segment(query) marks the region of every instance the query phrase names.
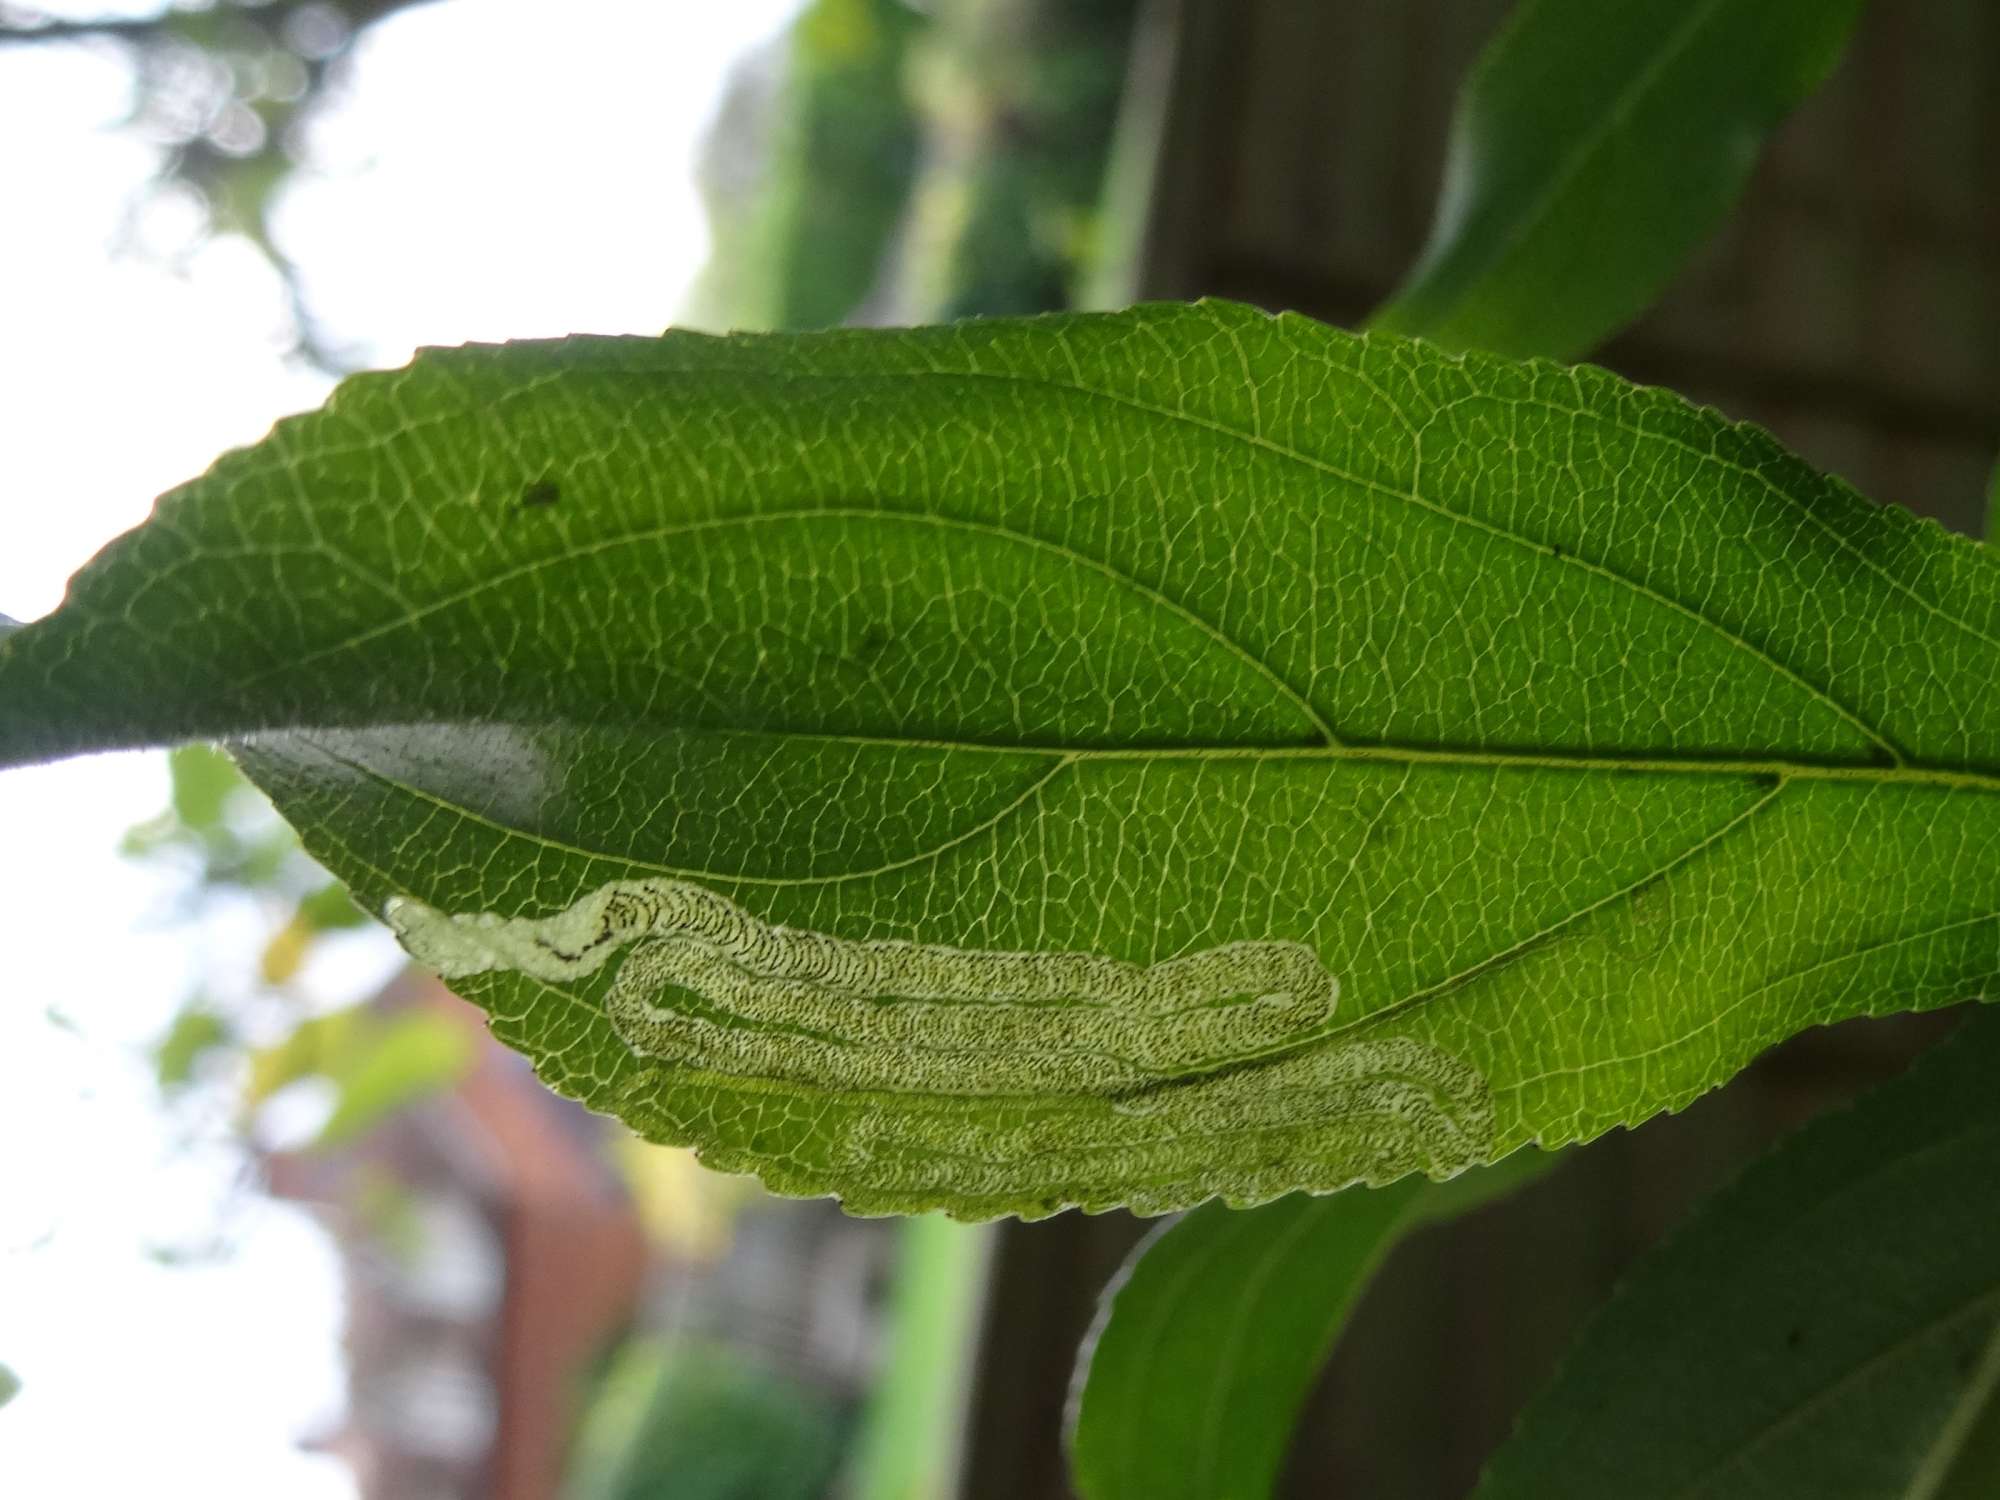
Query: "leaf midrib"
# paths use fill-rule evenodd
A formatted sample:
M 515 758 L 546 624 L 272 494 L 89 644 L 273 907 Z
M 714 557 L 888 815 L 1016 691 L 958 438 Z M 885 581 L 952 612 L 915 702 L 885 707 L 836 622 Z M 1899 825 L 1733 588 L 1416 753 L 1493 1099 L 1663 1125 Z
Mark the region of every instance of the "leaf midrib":
M 929 861 L 989 830 L 1041 796 L 1056 776 L 1078 762 L 1194 758 L 1371 759 L 1352 745 L 1256 751 L 1224 746 L 1211 751 L 1058 751 L 1048 772 L 994 813 L 936 845 L 879 868 L 806 877 L 752 877 L 685 866 L 671 866 L 573 844 L 499 822 L 462 805 L 398 779 L 315 741 L 315 749 L 372 781 L 509 838 L 525 840 L 558 854 L 681 878 L 705 879 L 735 885 L 793 888 L 816 887 L 869 878 Z M 1613 907 L 1747 827 L 1777 805 L 1794 777 L 1888 784 L 1922 782 L 1926 773 L 1910 768 L 1863 768 L 1756 763 L 1754 772 L 1739 766 L 1726 772 L 1734 778 L 1752 774 L 1771 778 L 1765 794 L 1643 874 L 1443 978 L 1344 1021 L 1297 1045 L 1320 1046 L 1360 1027 L 1373 1026 L 1454 991 L 1543 944 L 1577 922 Z M 913 745 L 991 753 L 1020 753 L 1018 748 L 800 735 L 803 739 L 838 739 L 903 748 Z M 2000 777 L 1941 772 L 1943 782 L 1956 790 L 2000 791 Z M 1485 756 L 1469 759 L 1476 765 L 1528 765 L 1574 772 L 1578 763 Z M 1638 768 L 1686 772 L 1714 771 L 1715 763 L 1679 761 Z M 1688 1044 L 1708 1024 L 1645 1053 L 1648 1057 Z M 1517 1079 L 1498 1093 L 1517 1093 L 1553 1074 Z M 1559 1072 L 1592 1072 L 1631 1060 L 1619 1058 Z M 740 735 L 742 731 L 677 731 L 715 735 Z M 575 997 L 549 986 L 542 987 L 575 1004 Z M 1798 977 L 1785 974 L 1770 984 Z
M 1916 768 L 1850 768 L 1774 763 L 1628 762 L 1611 766 L 1550 759 L 1412 752 L 1374 755 L 1368 747 L 1338 746 L 1261 750 L 1225 746 L 1213 750 L 1049 751 L 1051 768 L 991 814 L 931 846 L 874 867 L 814 876 L 753 876 L 692 866 L 676 866 L 575 844 L 491 818 L 467 806 L 406 782 L 307 736 L 316 751 L 383 786 L 508 838 L 522 840 L 559 854 L 665 876 L 770 888 L 799 889 L 870 879 L 926 863 L 996 827 L 1029 803 L 1038 801 L 1058 775 L 1079 763 L 1186 759 L 1320 759 L 1547 769 L 1569 772 L 1596 769 L 1624 774 L 1657 771 L 1766 778 L 1772 782 L 1765 796 L 1656 871 L 1562 918 L 1558 927 L 1627 896 L 1775 804 L 1787 785 L 1797 778 L 1893 785 L 1917 785 L 2000 794 L 2000 777 L 1970 773 L 1926 773 Z M 1523 940 L 1452 976 L 1350 1022 L 1374 1021 L 1453 989 L 1551 935 L 1553 928 Z M 1023 753 L 1018 747 L 801 735 L 796 738 L 909 748 L 918 747 L 985 753 Z M 737 736 L 743 732 L 683 730 L 673 732 Z
M 1024 740 L 982 741 L 918 735 L 907 736 L 731 726 L 660 725 L 661 737 L 775 740 L 806 745 L 837 745 L 898 751 L 921 750 L 970 755 L 1043 757 L 1056 763 L 1055 772 L 1073 765 L 1193 761 L 1310 762 L 1381 764 L 1403 767 L 1548 771 L 1567 774 L 1668 775 L 1704 778 L 1846 783 L 1893 788 L 2000 794 L 2000 771 L 1917 763 L 1888 764 L 1686 752 L 1526 751 L 1390 742 L 1284 745 L 1217 744 L 1102 746 L 1039 743 Z M 369 771 L 321 745 L 315 748 Z M 416 792 L 389 777 L 388 784 Z

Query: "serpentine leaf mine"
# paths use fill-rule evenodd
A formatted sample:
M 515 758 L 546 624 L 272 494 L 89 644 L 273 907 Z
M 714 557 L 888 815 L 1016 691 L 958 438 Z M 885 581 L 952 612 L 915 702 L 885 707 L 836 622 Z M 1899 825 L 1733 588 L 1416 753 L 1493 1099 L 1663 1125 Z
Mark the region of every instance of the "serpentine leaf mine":
M 1445 1176 L 1475 1162 L 1491 1143 L 1491 1102 L 1480 1076 L 1436 1048 L 1405 1039 L 1338 1040 L 1328 1036 L 1340 985 L 1305 944 L 1274 940 L 1237 941 L 1147 965 L 1083 952 L 985 951 L 897 940 L 860 941 L 767 923 L 718 893 L 681 879 L 616 880 L 546 918 L 446 914 L 415 900 L 393 899 L 386 916 L 411 953 L 448 979 L 511 970 L 554 985 L 586 978 L 626 950 L 602 998 L 606 1016 L 635 1056 L 728 1079 L 860 1094 L 877 1102 L 853 1122 L 845 1143 L 846 1166 L 868 1182 L 868 1193 L 936 1191 L 942 1173 L 960 1195 L 1005 1195 L 1027 1162 L 1046 1180 L 1051 1153 L 1070 1159 L 1054 1175 L 1079 1184 L 1130 1172 L 1142 1156 L 1181 1183 L 1159 1199 L 1185 1199 L 1205 1139 L 1254 1136 L 1271 1162 L 1246 1185 L 1239 1163 L 1228 1188 L 1255 1197 L 1259 1180 L 1294 1181 L 1302 1170 L 1328 1186 L 1422 1170 Z M 1035 1097 L 1034 1118 L 1016 1127 L 961 1118 L 940 1103 Z

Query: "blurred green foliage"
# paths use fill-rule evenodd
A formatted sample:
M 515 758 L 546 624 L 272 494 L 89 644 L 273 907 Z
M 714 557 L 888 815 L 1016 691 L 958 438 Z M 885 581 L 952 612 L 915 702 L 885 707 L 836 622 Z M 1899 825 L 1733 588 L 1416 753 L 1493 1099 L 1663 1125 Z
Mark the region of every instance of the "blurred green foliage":
M 130 858 L 174 858 L 192 867 L 200 887 L 231 886 L 264 889 L 279 881 L 297 848 L 296 836 L 265 806 L 258 815 L 262 800 L 221 751 L 205 745 L 189 745 L 169 751 L 170 803 L 160 814 L 128 831 L 120 850 Z
M 927 161 L 914 193 L 899 317 L 920 322 L 1047 310 L 1070 305 L 1093 263 L 1105 178 L 1138 8 L 1133 0 L 943 0 L 912 79 L 916 106 L 926 122 Z
M 843 322 L 868 295 L 909 192 L 917 161 L 919 129 L 908 105 L 903 80 L 909 48 L 925 23 L 901 0 L 812 0 L 773 56 L 756 59 L 738 72 L 705 149 L 700 175 L 715 250 L 689 302 L 697 322 L 744 327 L 821 327 Z
M 465 1073 L 474 1060 L 474 1033 L 444 1016 L 424 1010 L 384 1014 L 362 1004 L 303 1021 L 282 1042 L 252 1052 L 245 1101 L 253 1111 L 285 1088 L 308 1079 L 322 1080 L 336 1091 L 333 1108 L 308 1145 L 316 1150 L 336 1147 L 356 1139 L 400 1109 L 449 1086 Z
M 155 1049 L 154 1056 L 156 1078 L 163 1091 L 170 1093 L 193 1082 L 204 1059 L 216 1053 L 235 1050 L 240 1044 L 236 1028 L 229 1018 L 199 995 L 184 1005 Z
M 1073 301 L 1101 237 L 1097 219 L 1138 7 L 1135 0 L 940 0 L 922 15 L 900 0 L 813 0 L 777 49 L 739 69 L 705 152 L 702 174 L 714 241 L 711 260 L 689 303 L 688 320 L 710 327 L 809 328 L 844 322 L 909 322 L 1059 308 Z
M 817 1500 L 829 1491 L 840 1457 L 843 1434 L 835 1403 L 823 1393 L 764 1369 L 730 1348 L 698 1340 L 637 1339 L 621 1350 L 596 1390 L 581 1425 L 564 1490 L 565 1500 L 647 1500 L 670 1495 L 676 1500 Z
M 1072 303 L 1101 237 L 1097 217 L 1139 0 L 935 0 L 920 8 L 902 0 L 810 0 L 777 46 L 739 70 L 710 138 L 700 171 L 715 250 L 688 303 L 688 321 L 711 327 L 810 328 L 850 321 L 909 321 L 1048 309 Z M 344 64 L 367 27 L 429 0 L 217 0 L 142 16 L 60 21 L 0 5 L 0 46 L 82 42 L 120 51 L 133 73 L 129 128 L 161 148 L 155 189 L 193 199 L 201 226 L 181 254 L 212 233 L 238 233 L 254 243 L 285 279 L 300 352 L 325 369 L 345 370 L 353 361 L 322 332 L 272 231 L 273 207 L 306 152 L 305 131 L 315 111 L 340 90 Z
M 283 994 L 299 977 L 322 937 L 369 923 L 345 889 L 303 852 L 294 833 L 218 748 L 194 744 L 169 752 L 170 805 L 128 833 L 122 847 L 127 857 L 177 865 L 190 877 L 191 898 L 179 918 L 201 921 L 207 903 L 228 892 L 252 896 L 273 915 L 254 973 L 217 976 L 217 983 L 188 997 L 153 1050 L 154 1073 L 163 1092 L 171 1096 L 218 1078 L 236 1092 L 234 1113 L 247 1131 L 268 1101 L 293 1084 L 315 1079 L 331 1091 L 330 1111 L 304 1148 L 325 1149 L 353 1141 L 400 1109 L 452 1085 L 474 1062 L 474 1034 L 429 1010 L 381 1013 L 362 1002 L 316 1016 L 297 1004 L 259 1008 L 257 999 Z

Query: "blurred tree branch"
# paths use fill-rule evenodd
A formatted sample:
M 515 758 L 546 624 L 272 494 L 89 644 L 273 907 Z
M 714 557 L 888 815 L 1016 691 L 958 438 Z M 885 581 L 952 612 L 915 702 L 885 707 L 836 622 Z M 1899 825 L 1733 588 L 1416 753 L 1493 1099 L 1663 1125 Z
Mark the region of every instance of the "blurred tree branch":
M 144 17 L 58 18 L 20 6 L 0 4 L 0 47 L 66 44 L 109 47 L 121 53 L 133 79 L 132 103 L 124 125 L 160 147 L 162 159 L 145 198 L 128 215 L 127 248 L 133 248 L 138 211 L 162 193 L 184 192 L 201 206 L 201 228 L 181 256 L 210 235 L 236 233 L 250 240 L 278 273 L 288 300 L 296 355 L 334 374 L 350 369 L 354 359 L 328 339 L 305 300 L 297 268 L 278 246 L 272 232 L 272 212 L 283 188 L 307 155 L 303 133 L 312 116 L 340 87 L 343 65 L 366 28 L 395 13 L 431 2 L 424 0 L 225 0 L 205 10 L 169 8 Z

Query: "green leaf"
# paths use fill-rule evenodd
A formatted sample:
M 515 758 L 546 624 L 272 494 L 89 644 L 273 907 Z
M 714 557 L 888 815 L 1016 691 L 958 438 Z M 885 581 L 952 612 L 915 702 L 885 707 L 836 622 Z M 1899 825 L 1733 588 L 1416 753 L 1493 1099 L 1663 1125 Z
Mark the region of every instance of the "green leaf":
M 64 609 L 0 643 L 0 763 L 157 739 L 250 735 L 239 756 L 324 863 L 478 1004 L 554 1086 L 786 1192 L 838 1192 L 855 1211 L 1052 1212 L 1068 1204 L 1152 1210 L 1457 1171 L 1535 1140 L 1552 1147 L 1680 1106 L 1805 1025 L 1987 994 L 2000 956 L 2000 556 L 1814 474 L 1761 433 L 1598 371 L 1504 361 L 1211 304 L 895 332 L 574 340 L 448 351 L 344 385 L 329 407 L 222 461 L 77 576 Z
M 1766 134 L 1811 92 L 1836 62 L 1861 6 L 1859 0 L 1524 0 L 1478 62 L 1461 96 L 1452 129 L 1437 217 L 1428 244 L 1405 284 L 1375 318 L 1378 327 L 1507 354 L 1582 352 L 1644 310 L 1689 254 L 1719 226 L 1744 185 Z
M 22 1384 L 18 1376 L 6 1365 L 0 1363 L 0 1407 L 4 1407 L 19 1394 Z
M 1546 1171 L 1553 1158 L 1529 1150 L 1444 1184 L 1410 1178 L 1381 1189 L 1356 1188 L 1324 1197 L 1292 1195 L 1250 1211 L 1211 1202 L 1168 1224 L 1143 1241 L 1106 1292 L 1096 1325 L 1083 1345 L 1070 1415 L 1071 1480 L 1082 1500 L 1248 1500 L 1272 1493 L 1300 1409 L 1334 1342 L 1377 1267 L 1406 1232 L 1501 1196 Z
M 1625 1500 L 1811 1496 L 1821 1500 L 1925 1500 L 2000 1493 L 2000 1409 L 2000 1089 L 2000 1016 L 1980 1015 L 1900 1080 L 1811 1125 L 1752 1167 L 1639 1266 L 1587 1329 L 1554 1383 L 1530 1406 L 1478 1489 L 1478 1500 L 1618 1496 Z

